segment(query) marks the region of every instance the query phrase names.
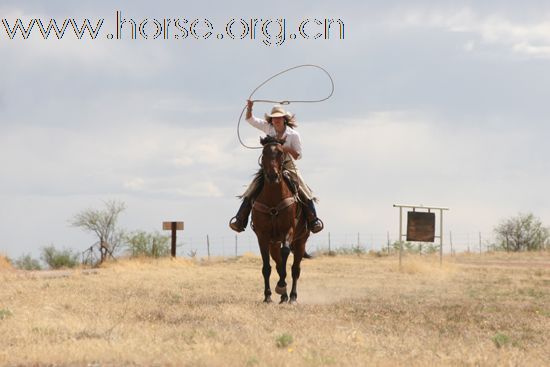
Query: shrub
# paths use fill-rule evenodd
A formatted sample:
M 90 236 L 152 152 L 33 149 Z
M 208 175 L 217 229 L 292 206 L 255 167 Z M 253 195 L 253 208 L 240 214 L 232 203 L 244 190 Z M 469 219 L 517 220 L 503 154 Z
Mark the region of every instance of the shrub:
M 169 256 L 170 254 L 170 237 L 156 232 L 152 233 L 148 233 L 144 231 L 136 231 L 129 234 L 125 235 L 124 240 L 131 257 L 137 257 L 141 256 L 156 257 L 154 258 Z
M 42 249 L 42 254 L 41 259 L 52 269 L 69 268 L 73 268 L 79 265 L 79 253 L 74 253 L 71 249 L 66 249 L 60 250 L 56 249 L 54 245 L 50 245 Z
M 14 263 L 16 268 L 23 270 L 40 270 L 43 268 L 40 264 L 39 260 L 32 258 L 30 254 L 25 254 L 18 258 Z

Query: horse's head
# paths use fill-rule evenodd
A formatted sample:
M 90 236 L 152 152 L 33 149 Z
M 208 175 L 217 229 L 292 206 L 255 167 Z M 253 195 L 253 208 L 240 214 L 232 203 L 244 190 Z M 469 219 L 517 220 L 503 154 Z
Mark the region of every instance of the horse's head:
M 282 175 L 284 158 L 284 152 L 282 146 L 286 141 L 283 139 L 279 139 L 269 136 L 259 139 L 263 147 L 261 162 L 261 165 L 263 169 L 266 180 L 271 183 L 279 183 Z

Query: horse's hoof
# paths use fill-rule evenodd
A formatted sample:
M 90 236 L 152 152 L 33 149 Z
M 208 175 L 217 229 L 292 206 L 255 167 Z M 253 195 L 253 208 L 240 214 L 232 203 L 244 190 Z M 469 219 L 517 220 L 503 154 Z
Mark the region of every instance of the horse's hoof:
M 281 297 L 281 299 L 279 303 L 280 304 L 286 303 L 288 300 L 288 296 L 285 294 L 284 293 Z
M 263 302 L 267 304 L 272 303 L 272 301 L 270 297 L 266 297 Z
M 291 298 L 289 302 L 291 305 L 294 305 L 298 303 L 296 299 Z
M 276 286 L 275 291 L 278 294 L 283 295 L 287 293 L 287 288 L 286 286 L 282 287 Z

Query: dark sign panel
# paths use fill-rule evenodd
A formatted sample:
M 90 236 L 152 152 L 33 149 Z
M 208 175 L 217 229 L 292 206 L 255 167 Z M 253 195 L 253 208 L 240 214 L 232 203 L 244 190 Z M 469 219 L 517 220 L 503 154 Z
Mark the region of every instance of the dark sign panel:
M 407 219 L 407 234 L 406 239 L 407 241 L 430 242 L 434 242 L 435 232 L 435 213 L 423 212 L 419 212 L 409 211 Z

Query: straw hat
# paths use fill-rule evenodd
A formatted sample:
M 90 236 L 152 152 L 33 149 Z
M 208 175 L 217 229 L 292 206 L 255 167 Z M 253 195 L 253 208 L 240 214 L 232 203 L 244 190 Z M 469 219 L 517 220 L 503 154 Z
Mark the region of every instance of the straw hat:
M 289 112 L 284 110 L 283 106 L 279 105 L 275 105 L 272 109 L 270 114 L 265 113 L 265 118 L 267 122 L 271 123 L 271 119 L 274 117 L 285 117 L 286 122 L 293 122 L 294 118 L 294 115 Z

